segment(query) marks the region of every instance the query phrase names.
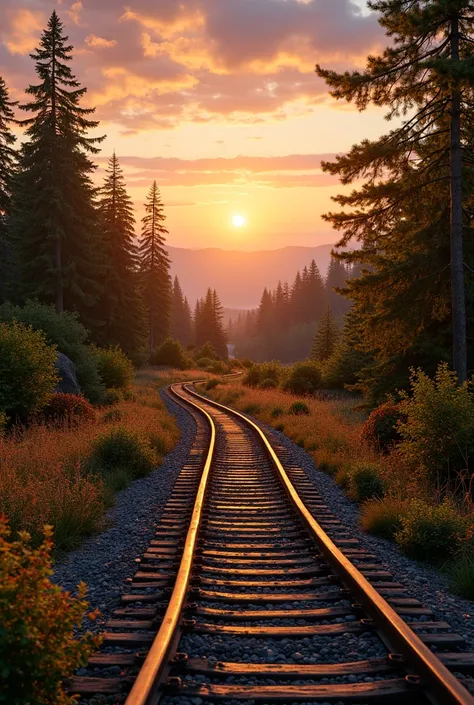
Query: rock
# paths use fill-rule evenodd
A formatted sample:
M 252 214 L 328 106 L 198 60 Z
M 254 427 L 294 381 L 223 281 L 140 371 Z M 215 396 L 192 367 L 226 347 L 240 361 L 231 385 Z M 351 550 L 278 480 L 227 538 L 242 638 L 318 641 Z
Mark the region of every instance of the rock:
M 60 379 L 55 389 L 55 393 L 65 393 L 77 395 L 81 395 L 81 389 L 78 382 L 74 363 L 64 354 L 58 351 L 55 367 L 59 374 Z

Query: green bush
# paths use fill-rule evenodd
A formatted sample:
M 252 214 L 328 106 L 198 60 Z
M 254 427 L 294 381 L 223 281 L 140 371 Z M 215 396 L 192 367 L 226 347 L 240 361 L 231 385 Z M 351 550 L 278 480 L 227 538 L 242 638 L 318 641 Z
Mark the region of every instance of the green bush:
M 383 498 L 385 491 L 385 484 L 380 475 L 380 471 L 379 467 L 376 463 L 364 462 L 359 462 L 351 466 L 348 471 L 348 495 L 353 501 L 361 503 L 374 498 Z
M 243 412 L 249 414 L 249 415 L 258 413 L 262 410 L 261 409 L 260 405 L 255 403 L 250 403 L 243 407 Z
M 252 367 L 254 363 L 249 359 L 247 358 L 243 358 L 240 362 L 242 366 L 243 367 L 248 369 Z
M 5 413 L 11 420 L 21 422 L 25 421 L 33 414 L 41 410 L 48 402 L 58 381 L 58 376 L 55 368 L 56 354 L 56 348 L 47 344 L 43 333 L 13 320 L 12 324 L 0 323 L 0 411 Z
M 213 346 L 210 342 L 206 342 L 202 347 L 195 350 L 194 355 L 195 359 L 206 358 L 213 360 L 218 360 L 219 358 L 218 354 Z
M 96 439 L 92 454 L 93 466 L 98 467 L 101 472 L 110 472 L 122 467 L 134 478 L 143 477 L 153 470 L 158 461 L 150 441 L 134 431 L 121 427 L 112 429 Z
M 214 374 L 225 374 L 229 372 L 229 368 L 224 362 L 220 361 L 214 361 L 206 368 L 207 370 L 208 371 Z
M 408 503 L 406 512 L 402 515 L 402 525 L 395 535 L 396 542 L 407 555 L 412 558 L 429 562 L 434 564 L 443 562 L 457 551 L 465 538 L 469 527 L 469 522 L 467 518 L 459 513 L 451 503 L 447 501 L 434 507 L 421 500 L 413 500 Z
M 112 406 L 119 403 L 124 400 L 124 396 L 121 389 L 113 388 L 109 388 L 104 391 L 102 402 L 102 406 Z
M 386 497 L 382 499 L 374 499 L 364 502 L 361 508 L 361 516 L 360 520 L 362 529 L 367 532 L 384 539 L 390 540 L 394 540 L 395 534 L 402 529 L 402 518 L 406 510 L 406 502 L 392 497 Z
M 398 447 L 400 452 L 413 468 L 423 467 L 437 487 L 457 479 L 457 474 L 469 468 L 469 461 L 474 452 L 474 401 L 467 383 L 459 386 L 457 377 L 444 362 L 439 367 L 433 380 L 420 370 L 412 373 L 411 382 L 411 395 L 405 394 L 401 404 L 402 412 L 406 414 L 406 422 L 400 424 L 399 428 L 402 439 Z
M 104 423 L 108 423 L 117 422 L 123 419 L 123 415 L 120 409 L 111 409 L 111 410 L 105 413 L 102 418 L 102 422 Z
M 456 594 L 470 600 L 474 600 L 474 557 L 471 553 L 458 556 L 449 566 L 448 571 L 450 589 Z
M 343 340 L 336 348 L 330 357 L 321 365 L 322 377 L 322 386 L 326 389 L 343 389 L 351 386 L 357 383 L 359 373 L 367 361 L 367 356 L 353 349 L 347 341 Z
M 219 384 L 219 380 L 215 379 L 211 379 L 209 380 L 208 380 L 205 386 L 205 388 L 209 391 L 216 388 Z
M 210 358 L 208 357 L 205 357 L 197 359 L 196 364 L 200 369 L 207 369 L 207 368 L 212 366 L 213 362 L 214 361 Z
M 100 639 L 89 632 L 75 639 L 74 631 L 81 623 L 88 606 L 85 601 L 86 587 L 84 583 L 79 584 L 76 597 L 49 581 L 52 570 L 52 529 L 46 526 L 43 544 L 35 549 L 31 547 L 27 533 L 21 533 L 18 539 L 13 541 L 5 519 L 0 517 L 0 680 L 0 702 L 18 705 L 66 705 L 72 702 L 63 689 L 64 679 L 72 676 L 79 667 L 86 665 L 88 657 L 99 645 Z M 89 618 L 94 619 L 98 614 L 91 613 Z
M 293 394 L 298 395 L 314 394 L 317 390 L 321 388 L 321 372 L 318 365 L 311 361 L 306 361 L 302 362 L 298 362 L 291 366 L 288 376 L 284 384 L 283 388 Z
M 86 398 L 93 403 L 99 402 L 106 387 L 102 384 L 94 351 L 88 344 L 88 332 L 78 319 L 76 313 L 66 312 L 58 314 L 52 306 L 43 305 L 36 302 L 28 301 L 24 306 L 14 306 L 9 303 L 5 303 L 0 306 L 0 322 L 9 322 L 16 320 L 44 333 L 47 344 L 56 346 L 58 350 L 71 359 L 75 366 L 79 384 Z
M 278 386 L 276 381 L 275 380 L 270 378 L 267 378 L 259 383 L 258 387 L 264 390 L 267 389 L 273 389 L 277 387 Z
M 271 412 L 271 417 L 275 419 L 280 417 L 284 414 L 284 410 L 280 407 L 274 407 Z
M 362 434 L 362 440 L 372 449 L 380 452 L 387 453 L 402 439 L 398 428 L 399 423 L 406 420 L 407 416 L 403 412 L 400 405 L 392 402 L 387 402 L 372 411 L 363 425 Z
M 152 365 L 173 367 L 174 368 L 183 370 L 188 368 L 190 366 L 190 362 L 181 345 L 179 342 L 169 337 L 155 350 L 150 359 Z
M 265 380 L 270 379 L 274 381 L 277 387 L 285 374 L 283 366 L 278 362 L 273 361 L 253 365 L 248 371 L 244 378 L 243 383 L 248 386 L 255 387 Z
M 297 401 L 292 403 L 289 409 L 288 413 L 292 415 L 310 415 L 310 410 L 308 406 L 305 402 L 301 401 Z
M 118 346 L 114 348 L 96 348 L 95 352 L 98 363 L 98 367 L 101 378 L 107 389 L 113 389 L 128 390 L 132 385 L 134 378 L 134 368 L 132 363 L 122 350 Z

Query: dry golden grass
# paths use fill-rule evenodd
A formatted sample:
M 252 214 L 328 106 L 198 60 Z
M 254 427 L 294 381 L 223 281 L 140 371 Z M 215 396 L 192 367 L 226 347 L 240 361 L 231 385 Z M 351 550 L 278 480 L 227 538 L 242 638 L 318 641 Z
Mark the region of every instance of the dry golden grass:
M 362 442 L 361 433 L 363 418 L 354 408 L 356 402 L 347 398 L 327 400 L 305 397 L 304 402 L 310 410 L 310 415 L 293 415 L 288 413 L 291 405 L 295 400 L 295 396 L 279 389 L 262 390 L 243 386 L 241 379 L 219 384 L 210 394 L 214 399 L 231 405 L 240 410 L 247 411 L 265 423 L 283 431 L 294 441 L 305 448 L 313 457 L 321 469 L 333 474 L 360 461 L 375 461 L 379 457 Z
M 66 549 L 76 544 L 81 537 L 101 528 L 105 511 L 110 500 L 110 490 L 102 478 L 90 472 L 89 463 L 92 448 L 96 438 L 108 430 L 119 426 L 132 430 L 149 438 L 160 456 L 172 449 L 179 439 L 179 431 L 173 418 L 167 411 L 156 390 L 144 374 L 138 376 L 134 399 L 98 410 L 96 422 L 71 429 L 67 428 L 60 429 L 37 425 L 12 437 L 0 438 L 0 513 L 5 513 L 13 530 L 27 529 L 36 541 L 41 538 L 44 524 L 53 524 L 56 548 Z

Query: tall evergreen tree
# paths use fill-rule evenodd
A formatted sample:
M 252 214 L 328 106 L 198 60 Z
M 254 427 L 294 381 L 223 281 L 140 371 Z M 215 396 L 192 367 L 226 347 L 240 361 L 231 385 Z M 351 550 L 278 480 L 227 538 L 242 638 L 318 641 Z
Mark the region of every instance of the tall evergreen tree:
M 202 299 L 196 304 L 195 317 L 196 344 L 199 348 L 209 342 L 220 357 L 227 358 L 227 341 L 223 325 L 223 309 L 216 291 L 209 288 L 204 299 Z
M 12 229 L 15 245 L 15 255 L 19 276 L 17 298 L 36 297 L 44 302 L 54 303 L 58 312 L 66 309 L 79 311 L 90 325 L 97 323 L 93 308 L 102 289 L 102 252 L 98 216 L 94 204 L 95 191 L 90 179 L 95 168 L 89 156 L 98 153 L 97 145 L 103 138 L 87 136 L 88 131 L 99 124 L 88 118 L 95 110 L 80 107 L 80 102 L 87 89 L 80 87 L 68 64 L 72 58 L 72 51 L 56 11 L 53 11 L 38 48 L 31 56 L 35 62 L 40 83 L 26 88 L 31 100 L 20 108 L 35 115 L 22 121 L 28 138 L 21 151 L 19 176 L 15 184 L 13 206 Z
M 137 359 L 144 344 L 144 319 L 138 287 L 138 251 L 134 241 L 135 235 L 135 221 L 132 202 L 127 193 L 124 177 L 115 151 L 109 161 L 103 185 L 100 191 L 99 208 L 107 262 L 101 308 L 104 319 L 104 326 L 101 334 L 103 344 L 112 345 L 118 344 L 132 359 Z
M 11 126 L 15 123 L 14 108 L 18 103 L 9 100 L 9 92 L 4 79 L 0 76 L 0 302 L 6 298 L 8 270 L 11 257 L 11 247 L 8 236 L 8 221 L 11 216 L 13 180 L 17 163 L 17 155 L 14 147 L 16 138 L 12 131 Z
M 191 341 L 191 312 L 187 300 L 184 296 L 177 276 L 175 276 L 172 289 L 171 318 L 171 334 L 174 339 L 179 341 L 183 346 L 187 346 Z
M 343 317 L 347 312 L 350 306 L 346 298 L 340 293 L 336 289 L 344 289 L 349 275 L 348 271 L 343 263 L 340 259 L 333 256 L 330 262 L 326 279 L 326 299 L 334 315 L 339 319 Z
M 369 56 L 366 71 L 340 74 L 317 67 L 317 72 L 332 88 L 334 97 L 356 102 L 358 109 L 364 109 L 371 103 L 389 106 L 388 118 L 409 113 L 401 126 L 375 142 L 365 141 L 324 169 L 340 176 L 344 184 L 366 177 L 365 187 L 336 200 L 342 205 L 352 207 L 353 212 L 328 215 L 337 228 L 346 231 L 339 245 L 345 246 L 352 237 L 358 237 L 370 251 L 381 251 L 379 237 L 392 237 L 401 211 L 414 196 L 426 204 L 425 189 L 436 182 L 437 191 L 418 227 L 418 235 L 423 231 L 425 238 L 438 229 L 442 198 L 447 200 L 450 238 L 449 243 L 453 364 L 462 383 L 467 377 L 466 303 L 463 246 L 463 228 L 472 228 L 471 190 L 466 182 L 473 159 L 472 119 L 473 111 L 474 45 L 472 38 L 474 27 L 474 8 L 471 0 L 371 0 L 368 7 L 380 13 L 379 21 L 391 39 L 390 45 L 380 57 Z
M 166 219 L 160 193 L 155 180 L 150 189 L 145 207 L 146 214 L 142 221 L 142 231 L 139 249 L 140 271 L 143 295 L 148 318 L 149 342 L 150 353 L 169 336 L 171 324 L 171 278 L 169 273 L 170 261 L 165 246 L 167 230 L 164 224 Z
M 311 355 L 311 359 L 318 361 L 324 361 L 330 358 L 335 351 L 340 338 L 340 334 L 338 326 L 329 306 L 327 308 L 318 326 L 314 339 Z

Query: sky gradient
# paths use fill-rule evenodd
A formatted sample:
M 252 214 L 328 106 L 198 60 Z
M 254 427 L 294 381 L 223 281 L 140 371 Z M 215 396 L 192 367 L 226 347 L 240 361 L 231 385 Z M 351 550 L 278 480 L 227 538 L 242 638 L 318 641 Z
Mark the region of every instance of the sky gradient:
M 271 249 L 287 245 L 316 245 L 334 242 L 338 237 L 320 217 L 331 206 L 330 197 L 342 189 L 336 180 L 320 172 L 320 161 L 345 150 L 364 137 L 374 138 L 388 129 L 381 110 L 372 109 L 361 114 L 347 104 L 336 104 L 314 72 L 315 63 L 337 69 L 363 67 L 367 54 L 381 48 L 385 41 L 375 16 L 367 11 L 364 0 L 132 0 L 123 2 L 119 0 L 0 0 L 0 73 L 6 80 L 14 99 L 24 100 L 24 88 L 36 79 L 29 53 L 33 50 L 52 10 L 56 8 L 75 48 L 72 69 L 87 90 L 86 105 L 97 107 L 96 117 L 101 123 L 97 134 L 107 134 L 98 162 L 97 180 L 114 148 L 125 171 L 128 187 L 140 219 L 146 192 L 155 178 L 165 201 L 170 244 L 180 247 L 222 247 L 226 249 Z M 246 228 L 232 228 L 232 215 L 241 214 L 248 220 Z

